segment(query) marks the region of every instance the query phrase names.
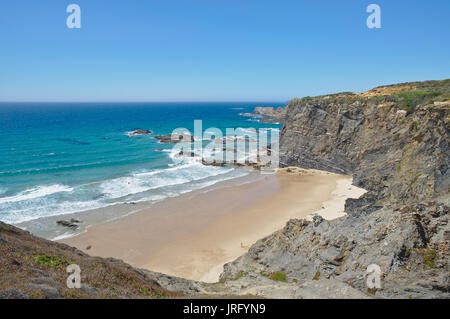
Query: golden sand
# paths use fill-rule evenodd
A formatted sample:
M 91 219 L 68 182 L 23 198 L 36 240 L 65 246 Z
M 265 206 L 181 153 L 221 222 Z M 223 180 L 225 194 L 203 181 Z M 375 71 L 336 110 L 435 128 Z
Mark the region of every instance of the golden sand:
M 259 181 L 237 186 L 226 187 L 205 192 L 198 191 L 162 201 L 152 207 L 114 221 L 88 227 L 86 232 L 74 237 L 62 241 L 92 255 L 122 259 L 134 266 L 189 279 L 213 282 L 217 281 L 225 263 L 230 262 L 246 252 L 250 246 L 260 239 L 280 229 L 292 218 L 312 218 L 312 214 L 319 214 L 328 219 L 343 216 L 344 202 L 347 197 L 358 198 L 364 191 L 351 185 L 351 177 L 313 170 L 288 168 L 280 169 L 277 175 L 269 175 Z M 87 246 L 93 247 L 86 251 Z

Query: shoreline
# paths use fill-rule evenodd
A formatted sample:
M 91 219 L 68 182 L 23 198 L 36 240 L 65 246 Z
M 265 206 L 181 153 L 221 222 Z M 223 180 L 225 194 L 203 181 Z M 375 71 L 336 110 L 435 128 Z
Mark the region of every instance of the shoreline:
M 244 254 L 257 241 L 280 229 L 292 218 L 312 218 L 313 214 L 319 214 L 327 220 L 343 216 L 345 198 L 361 196 L 365 191 L 351 185 L 352 177 L 327 172 L 294 168 L 280 169 L 276 175 L 268 175 L 258 180 L 241 185 L 232 185 L 200 192 L 186 194 L 160 202 L 122 218 L 86 227 L 83 233 L 58 241 L 74 246 L 88 254 L 121 259 L 133 266 L 184 278 L 208 282 L 217 282 L 224 264 L 233 260 Z

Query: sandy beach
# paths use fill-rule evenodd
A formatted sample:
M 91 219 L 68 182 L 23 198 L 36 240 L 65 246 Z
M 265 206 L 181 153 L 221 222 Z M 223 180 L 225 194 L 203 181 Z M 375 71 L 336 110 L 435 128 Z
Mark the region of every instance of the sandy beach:
M 281 170 L 275 175 L 268 175 L 260 180 L 243 185 L 220 188 L 204 192 L 193 192 L 163 201 L 149 208 L 120 219 L 88 227 L 84 233 L 61 241 L 95 256 L 112 257 L 124 260 L 134 266 L 189 279 L 213 282 L 218 280 L 224 264 L 235 259 L 246 252 L 253 243 L 279 229 L 291 218 L 312 218 L 313 214 L 319 214 L 328 220 L 343 216 L 345 198 L 358 198 L 365 191 L 351 185 L 352 177 L 313 170 L 286 168 Z

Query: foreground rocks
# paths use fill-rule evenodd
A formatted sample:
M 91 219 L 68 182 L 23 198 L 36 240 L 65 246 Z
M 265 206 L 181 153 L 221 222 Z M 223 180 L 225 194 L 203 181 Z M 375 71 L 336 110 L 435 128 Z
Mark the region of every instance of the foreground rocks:
M 448 206 L 433 204 L 413 207 L 406 213 L 385 208 L 378 210 L 365 219 L 353 216 L 333 221 L 327 221 L 316 215 L 311 223 L 305 220 L 292 220 L 281 230 L 259 241 L 251 247 L 248 253 L 225 266 L 225 270 L 221 277 L 222 281 L 236 278 L 240 272 L 257 274 L 257 278 L 253 280 L 254 284 L 266 274 L 281 272 L 285 273 L 288 282 L 304 283 L 316 279 L 324 279 L 323 286 L 330 280 L 336 280 L 369 296 L 366 283 L 367 275 L 366 270 L 369 265 L 376 264 L 380 266 L 382 271 L 382 288 L 373 293 L 377 297 L 408 298 L 450 298 L 450 273 L 448 269 L 448 252 L 450 244 L 445 234 L 449 234 L 450 228 L 448 222 Z

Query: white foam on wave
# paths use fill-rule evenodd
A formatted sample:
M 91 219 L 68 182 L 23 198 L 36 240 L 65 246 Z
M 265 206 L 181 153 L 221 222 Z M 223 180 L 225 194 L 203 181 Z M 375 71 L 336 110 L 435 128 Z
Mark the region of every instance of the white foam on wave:
M 29 221 L 44 217 L 56 216 L 81 212 L 104 207 L 111 205 L 102 203 L 99 201 L 67 201 L 61 202 L 54 199 L 48 199 L 44 197 L 27 202 L 16 209 L 12 208 L 8 209 L 8 214 L 1 216 L 1 220 L 7 223 L 15 224 Z
M 73 188 L 63 185 L 55 184 L 57 185 L 43 186 L 38 186 L 21 192 L 15 195 L 7 197 L 0 198 L 0 204 L 6 203 L 19 202 L 39 198 L 48 196 L 56 193 L 65 192 L 69 192 L 73 191 Z
M 100 186 L 102 192 L 110 199 L 119 198 L 165 187 L 181 185 L 200 180 L 213 177 L 231 172 L 234 168 L 225 168 L 209 166 L 205 166 L 196 161 L 191 161 L 184 164 L 164 169 L 155 170 L 153 171 L 136 173 L 131 176 L 117 178 L 115 179 L 103 182 Z
M 77 235 L 76 233 L 75 233 L 68 232 L 64 233 L 60 235 L 50 239 L 52 241 L 56 241 L 69 238 L 73 237 Z
M 222 181 L 239 177 L 248 173 L 231 167 L 204 166 L 201 162 L 201 157 L 184 157 L 180 158 L 176 156 L 179 150 L 174 149 L 168 153 L 169 157 L 176 159 L 164 169 L 156 169 L 148 171 L 137 171 L 127 176 L 71 187 L 63 185 L 38 186 L 21 192 L 16 195 L 0 198 L 0 220 L 15 224 L 29 221 L 44 217 L 63 215 L 97 209 L 119 204 L 127 204 L 131 202 L 156 201 L 162 200 L 168 197 L 173 197 L 210 186 Z
M 231 169 L 232 174 L 223 174 L 224 176 L 212 180 L 198 181 L 194 181 L 194 184 L 189 187 L 184 188 L 177 191 L 167 191 L 164 196 L 159 197 L 161 198 L 156 198 L 153 195 L 151 198 L 145 197 L 141 197 L 143 198 L 134 202 L 139 202 L 160 200 L 164 199 L 168 197 L 174 197 L 194 191 L 203 189 L 214 185 L 218 183 L 248 175 L 248 172 L 243 171 L 239 170 L 235 170 Z

